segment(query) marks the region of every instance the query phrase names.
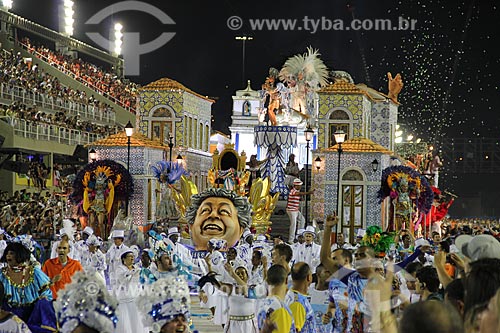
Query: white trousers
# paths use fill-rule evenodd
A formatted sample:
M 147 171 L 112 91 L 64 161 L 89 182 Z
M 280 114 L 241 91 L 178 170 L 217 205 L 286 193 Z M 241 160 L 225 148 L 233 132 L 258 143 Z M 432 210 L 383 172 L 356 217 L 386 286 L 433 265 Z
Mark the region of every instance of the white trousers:
M 288 242 L 292 244 L 295 239 L 295 235 L 297 228 L 297 221 L 299 225 L 298 227 L 299 229 L 304 228 L 305 219 L 304 218 L 300 211 L 293 211 L 287 210 L 287 213 L 289 217 L 290 221 L 289 234 L 289 238 Z

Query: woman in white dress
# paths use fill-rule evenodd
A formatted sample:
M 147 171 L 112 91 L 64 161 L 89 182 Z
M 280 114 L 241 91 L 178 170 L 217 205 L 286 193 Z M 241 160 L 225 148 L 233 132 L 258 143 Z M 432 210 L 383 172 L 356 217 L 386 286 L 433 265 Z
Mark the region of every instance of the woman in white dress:
M 121 257 L 122 264 L 118 266 L 115 272 L 116 280 L 117 282 L 114 291 L 114 293 L 119 303 L 117 312 L 119 318 L 115 332 L 116 333 L 141 333 L 148 332 L 144 327 L 142 323 L 142 319 L 135 303 L 136 299 L 139 295 L 140 287 L 139 278 L 141 270 L 133 265 L 135 257 L 133 252 L 128 248 L 122 252 Z
M 255 316 L 255 299 L 248 298 L 249 294 L 248 281 L 248 273 L 244 262 L 239 263 L 237 262 L 234 269 L 230 263 L 226 263 L 224 266 L 227 272 L 237 283 L 232 285 L 223 284 L 221 288 L 226 290 L 229 295 L 228 303 L 229 305 L 228 321 L 224 327 L 224 333 L 238 333 L 242 332 L 249 333 L 259 333 L 258 326 Z
M 206 284 L 203 289 L 207 296 L 205 304 L 212 310 L 213 316 L 213 324 L 224 326 L 227 321 L 228 295 L 223 291 L 213 287 L 211 284 Z M 223 254 L 219 251 L 227 247 L 227 242 L 223 239 L 217 239 L 213 238 L 207 243 L 208 251 L 207 255 L 205 259 L 207 266 L 209 272 L 214 272 L 221 276 L 225 275 L 224 265 L 226 261 Z

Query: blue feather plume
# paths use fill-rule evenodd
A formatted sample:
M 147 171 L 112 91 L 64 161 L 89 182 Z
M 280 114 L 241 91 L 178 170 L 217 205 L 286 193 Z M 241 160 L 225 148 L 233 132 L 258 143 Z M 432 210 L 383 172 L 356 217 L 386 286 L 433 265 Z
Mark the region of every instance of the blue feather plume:
M 188 171 L 183 168 L 183 165 L 176 162 L 163 161 L 159 161 L 154 165 L 150 167 L 155 177 L 161 182 L 165 182 L 169 184 L 173 184 L 180 179 L 182 175 L 189 175 Z

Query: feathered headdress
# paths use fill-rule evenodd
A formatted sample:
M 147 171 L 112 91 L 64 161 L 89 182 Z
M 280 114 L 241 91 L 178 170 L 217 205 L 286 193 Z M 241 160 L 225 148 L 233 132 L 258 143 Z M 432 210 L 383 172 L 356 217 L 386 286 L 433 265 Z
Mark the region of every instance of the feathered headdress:
M 381 203 L 387 196 L 390 196 L 394 199 L 398 196 L 396 189 L 398 189 L 400 185 L 408 186 L 407 192 L 416 199 L 417 206 L 420 212 L 427 213 L 430 209 L 433 202 L 434 194 L 429 183 L 426 178 L 417 171 L 407 166 L 398 165 L 396 166 L 392 166 L 387 168 L 382 171 L 381 186 L 380 190 L 378 192 L 378 197 Z
M 87 239 L 85 243 L 87 244 L 85 245 L 101 246 L 102 244 L 102 243 L 98 238 L 96 235 L 90 235 Z
M 385 255 L 389 251 L 391 244 L 394 244 L 394 235 L 387 233 L 383 233 L 382 228 L 378 226 L 369 226 L 366 230 L 365 234 L 362 238 L 361 245 L 370 247 L 373 249 L 377 256 Z
M 150 327 L 153 332 L 159 333 L 162 327 L 179 315 L 184 315 L 189 321 L 190 313 L 190 297 L 188 285 L 184 277 L 180 276 L 168 276 L 153 283 L 145 286 L 141 295 L 137 298 L 136 302 L 138 309 L 143 309 L 143 322 L 145 326 Z
M 164 161 L 158 161 L 155 166 L 151 166 L 151 169 L 155 177 L 162 183 L 174 184 L 178 180 L 184 175 L 187 176 L 190 174 L 184 169 L 182 164 L 172 162 Z
M 53 304 L 59 320 L 60 330 L 61 333 L 68 333 L 73 332 L 81 323 L 102 333 L 114 333 L 118 319 L 116 314 L 116 310 L 118 305 L 116 299 L 109 294 L 104 284 L 97 278 L 95 274 L 88 274 L 84 272 L 76 272 L 72 277 L 72 282 L 66 285 L 64 289 L 59 291 L 57 300 Z
M 321 59 L 319 57 L 320 54 L 318 50 L 314 50 L 312 47 L 308 47 L 306 53 L 293 56 L 286 61 L 279 75 L 280 80 L 287 82 L 295 81 L 299 78 L 300 74 L 311 89 L 316 90 L 327 85 L 328 83 L 328 69 Z
M 168 254 L 172 260 L 173 266 L 177 271 L 179 275 L 185 275 L 190 281 L 192 278 L 191 272 L 192 267 L 185 264 L 175 251 L 175 244 L 169 239 L 159 234 L 152 230 L 149 231 L 151 249 L 154 255 L 153 260 L 159 260 L 163 254 Z
M 62 224 L 63 222 L 63 228 L 61 228 L 60 232 L 60 236 L 64 235 L 63 234 L 67 235 L 70 241 L 74 241 L 74 235 L 76 231 L 76 227 L 75 229 L 74 224 L 70 219 L 63 219 Z

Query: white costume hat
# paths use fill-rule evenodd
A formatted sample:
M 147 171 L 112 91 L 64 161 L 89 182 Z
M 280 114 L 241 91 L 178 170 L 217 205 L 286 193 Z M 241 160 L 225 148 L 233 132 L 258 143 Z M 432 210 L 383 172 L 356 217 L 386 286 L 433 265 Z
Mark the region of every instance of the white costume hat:
M 111 233 L 111 238 L 125 238 L 124 230 L 120 230 L 116 229 Z
M 124 247 L 120 252 L 120 259 L 124 254 L 128 253 L 132 253 L 134 256 L 134 260 L 136 257 L 136 255 L 134 249 L 126 247 Z
M 54 302 L 54 306 L 59 322 L 61 333 L 68 333 L 73 332 L 81 323 L 102 333 L 113 333 L 116 328 L 117 319 L 116 311 L 118 304 L 115 298 L 109 294 L 105 286 L 95 274 L 88 274 L 84 272 L 76 272 L 72 277 L 72 282 L 66 285 L 64 289 L 59 291 L 58 297 Z
M 295 178 L 293 182 L 293 185 L 302 185 L 303 183 L 299 178 Z
M 173 235 L 179 235 L 180 237 L 180 234 L 177 227 L 172 227 L 168 229 L 168 236 Z
M 417 248 L 423 246 L 430 246 L 429 240 L 428 242 L 427 240 L 423 238 L 418 238 L 420 239 L 415 240 L 415 248 Z
M 85 233 L 90 236 L 91 234 L 92 236 L 94 232 L 92 228 L 88 226 L 86 226 L 82 232 Z
M 300 236 L 302 236 L 305 230 L 306 229 L 300 228 L 297 230 L 297 237 Z
M 59 234 L 62 238 L 63 235 L 67 235 L 70 241 L 74 241 L 74 234 L 75 232 L 74 223 L 72 220 L 68 219 L 63 219 L 62 224 L 63 224 L 63 228 L 59 230 Z
M 316 232 L 314 227 L 312 226 L 307 226 L 305 230 L 303 231 L 303 235 L 307 234 L 305 233 L 310 233 L 314 235 L 315 235 Z
M 259 234 L 256 239 L 256 241 L 261 242 L 266 242 L 267 240 L 266 236 L 261 234 Z
M 143 292 L 136 300 L 137 308 L 143 310 L 143 322 L 145 326 L 150 327 L 154 333 L 159 333 L 162 327 L 180 315 L 185 316 L 189 321 L 190 313 L 190 297 L 188 284 L 183 276 L 168 276 L 153 283 L 145 286 Z
M 364 229 L 358 229 L 357 232 L 356 237 L 361 238 L 363 238 L 365 236 L 366 232 L 366 230 Z

